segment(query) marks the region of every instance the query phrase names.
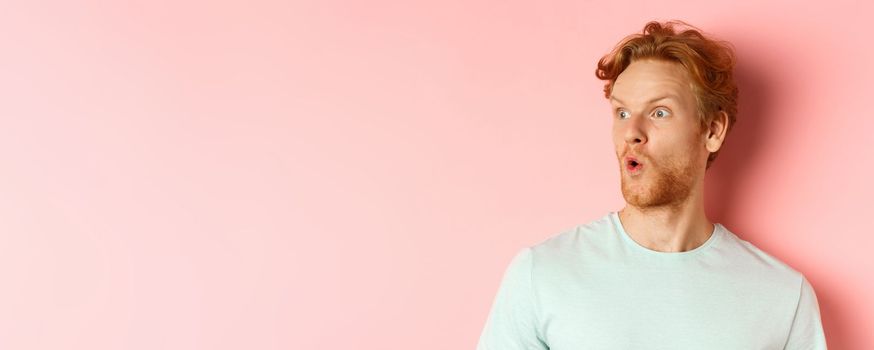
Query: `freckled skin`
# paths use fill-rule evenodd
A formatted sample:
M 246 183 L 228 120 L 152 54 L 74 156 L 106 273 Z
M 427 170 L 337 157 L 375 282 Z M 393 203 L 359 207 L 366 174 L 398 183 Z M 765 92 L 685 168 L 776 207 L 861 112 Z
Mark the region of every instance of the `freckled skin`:
M 691 80 L 686 71 L 679 63 L 657 60 L 640 60 L 632 62 L 615 81 L 611 94 L 611 103 L 613 107 L 613 140 L 620 167 L 622 193 L 627 203 L 641 210 L 680 206 L 703 180 L 706 162 L 709 152 L 706 147 L 706 136 L 699 123 L 696 101 L 691 86 Z M 627 171 L 624 157 L 632 154 L 644 164 L 641 173 L 633 176 Z M 653 102 L 652 100 L 664 96 L 674 97 Z

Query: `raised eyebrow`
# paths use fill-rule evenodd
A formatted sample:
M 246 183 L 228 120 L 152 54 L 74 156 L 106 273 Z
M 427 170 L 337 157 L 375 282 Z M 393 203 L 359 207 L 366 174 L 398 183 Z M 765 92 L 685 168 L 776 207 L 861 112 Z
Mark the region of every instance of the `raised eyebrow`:
M 647 104 L 651 104 L 665 99 L 672 99 L 676 101 L 679 101 L 679 97 L 678 99 L 675 95 L 666 95 L 652 99 L 651 100 L 647 102 Z M 619 99 L 612 95 L 611 95 L 610 99 L 620 103 L 624 105 L 625 103 Z

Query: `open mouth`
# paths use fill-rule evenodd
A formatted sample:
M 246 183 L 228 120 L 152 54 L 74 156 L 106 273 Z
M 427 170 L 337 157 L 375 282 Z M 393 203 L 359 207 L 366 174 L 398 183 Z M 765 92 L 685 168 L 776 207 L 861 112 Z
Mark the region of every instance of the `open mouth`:
M 641 170 L 643 165 L 640 161 L 633 157 L 626 157 L 626 168 L 629 172 L 633 173 L 637 173 Z

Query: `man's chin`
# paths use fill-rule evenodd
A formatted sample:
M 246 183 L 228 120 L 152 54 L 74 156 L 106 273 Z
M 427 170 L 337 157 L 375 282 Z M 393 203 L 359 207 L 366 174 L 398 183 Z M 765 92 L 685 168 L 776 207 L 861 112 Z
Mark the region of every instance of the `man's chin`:
M 684 193 L 677 193 L 668 188 L 662 187 L 651 187 L 657 185 L 650 185 L 637 184 L 633 185 L 623 185 L 622 192 L 623 197 L 628 205 L 641 209 L 646 209 L 670 206 L 681 202 L 688 197 L 688 192 Z
M 626 182 L 622 184 L 622 194 L 627 204 L 635 207 L 642 208 L 658 207 L 664 205 L 666 201 L 670 201 L 665 197 L 670 197 L 665 188 L 657 187 L 659 186 L 648 181 L 634 181 L 632 182 Z
M 651 206 L 651 201 L 647 198 L 640 194 L 635 193 L 631 194 L 622 193 L 626 203 L 631 206 L 639 208 L 646 208 Z

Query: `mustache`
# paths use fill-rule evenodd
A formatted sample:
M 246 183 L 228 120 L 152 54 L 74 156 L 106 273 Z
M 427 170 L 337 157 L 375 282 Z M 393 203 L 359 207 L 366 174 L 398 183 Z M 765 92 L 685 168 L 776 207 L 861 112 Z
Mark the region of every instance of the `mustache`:
M 656 161 L 647 154 L 646 153 L 642 153 L 630 151 L 624 151 L 621 156 L 617 158 L 618 162 L 619 162 L 621 167 L 625 167 L 625 158 L 629 156 L 633 157 L 640 163 L 644 164 L 652 169 L 660 167 L 660 162 Z
M 630 156 L 634 158 L 643 163 L 650 163 L 651 161 L 650 157 L 642 153 L 633 152 L 629 151 L 624 151 L 622 155 L 618 157 L 620 160 L 624 160 L 626 157 Z

